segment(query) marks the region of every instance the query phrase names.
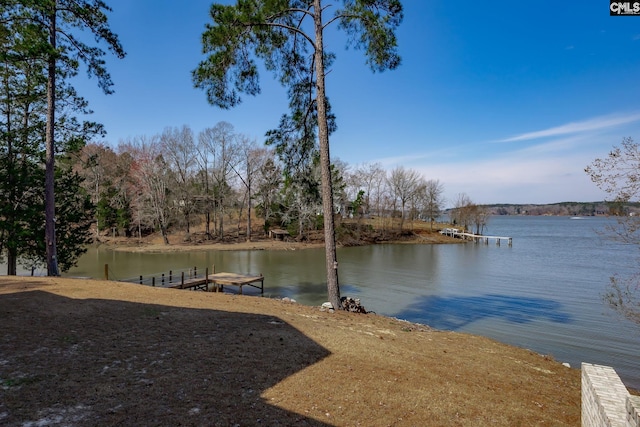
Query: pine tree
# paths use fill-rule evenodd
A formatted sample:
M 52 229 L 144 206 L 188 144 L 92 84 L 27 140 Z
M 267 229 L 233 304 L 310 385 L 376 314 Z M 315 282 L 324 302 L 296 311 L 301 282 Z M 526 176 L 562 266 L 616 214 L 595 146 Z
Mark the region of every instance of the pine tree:
M 326 29 L 336 22 L 348 35 L 352 44 L 365 50 L 368 64 L 375 71 L 395 68 L 401 63 L 396 47 L 395 30 L 402 20 L 402 6 L 399 0 L 347 0 L 333 2 L 342 4 L 343 8 L 336 10 L 334 16 L 325 20 L 331 5 L 320 0 L 287 0 L 258 2 L 250 0 L 238 0 L 235 5 L 212 4 L 210 12 L 213 23 L 208 24 L 202 38 L 204 52 L 208 57 L 192 72 L 195 86 L 205 90 L 210 103 L 221 108 L 231 108 L 241 102 L 240 94 L 257 95 L 260 89 L 256 59 L 262 59 L 267 69 L 275 74 L 282 84 L 288 88 L 291 113 L 282 117 L 279 128 L 268 135 L 270 142 L 275 145 L 280 153 L 288 152 L 287 159 L 299 158 L 307 163 L 315 150 L 317 140 L 321 171 L 328 300 L 337 308 L 341 307 L 336 249 L 329 140 L 329 135 L 336 127 L 325 92 L 325 70 L 334 59 L 333 55 L 325 51 L 323 42 Z
M 78 29 L 88 29 L 100 40 L 104 40 L 117 56 L 122 57 L 124 53 L 116 37 L 108 28 L 105 11 L 111 10 L 101 1 L 51 0 L 5 1 L 0 5 L 0 59 L 3 73 L 2 114 L 2 153 L 0 173 L 6 176 L 6 186 L 0 189 L 6 197 L 0 208 L 0 213 L 6 220 L 0 230 L 0 252 L 5 248 L 9 263 L 8 274 L 15 274 L 16 259 L 39 259 L 45 250 L 48 275 L 59 275 L 57 242 L 60 238 L 65 249 L 61 262 L 63 269 L 67 269 L 82 249 L 84 222 L 71 211 L 56 215 L 56 205 L 86 210 L 90 207 L 74 198 L 80 189 L 79 182 L 68 166 L 55 164 L 66 153 L 76 151 L 93 136 L 103 132 L 101 124 L 77 120 L 76 114 L 90 114 L 87 104 L 67 82 L 79 72 L 78 56 L 85 62 L 90 76 L 96 76 L 100 87 L 109 94 L 112 83 L 104 65 L 104 52 L 99 48 L 87 46 L 74 35 Z M 56 186 L 64 194 L 55 201 Z M 58 186 L 55 181 L 56 173 L 62 181 Z M 56 223 L 62 228 L 60 233 L 56 233 Z M 41 214 L 44 227 L 38 227 Z M 65 231 L 80 226 L 71 233 Z M 42 236 L 35 234 L 41 228 Z

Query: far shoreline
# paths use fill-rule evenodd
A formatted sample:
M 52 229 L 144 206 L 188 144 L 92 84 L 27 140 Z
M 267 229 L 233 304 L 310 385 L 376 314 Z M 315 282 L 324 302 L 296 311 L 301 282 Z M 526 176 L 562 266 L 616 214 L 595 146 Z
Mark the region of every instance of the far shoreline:
M 159 237 L 138 242 L 133 238 L 102 239 L 94 245 L 107 247 L 115 251 L 138 253 L 162 253 L 216 250 L 214 251 L 245 251 L 258 250 L 291 251 L 324 248 L 324 241 L 305 242 L 293 240 L 279 240 L 264 238 L 260 238 L 249 241 L 230 241 L 226 242 L 214 241 L 204 241 L 197 243 L 184 242 L 164 244 Z M 437 232 L 426 235 L 414 233 L 401 239 L 396 239 L 380 241 L 352 241 L 347 244 L 339 242 L 337 247 L 367 246 L 385 244 L 446 244 L 465 243 L 465 241 L 442 235 Z M 173 235 L 170 239 L 177 238 Z

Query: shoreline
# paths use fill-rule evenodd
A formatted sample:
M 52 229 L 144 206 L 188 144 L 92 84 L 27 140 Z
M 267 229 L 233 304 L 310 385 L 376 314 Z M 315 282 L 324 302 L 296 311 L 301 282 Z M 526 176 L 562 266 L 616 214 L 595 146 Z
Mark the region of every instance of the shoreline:
M 315 240 L 308 242 L 302 242 L 294 240 L 279 240 L 264 238 L 256 238 L 250 241 L 230 241 L 226 242 L 212 241 L 200 241 L 196 243 L 183 242 L 164 244 L 158 236 L 135 242 L 135 238 L 104 238 L 93 245 L 108 247 L 116 251 L 135 252 L 135 253 L 146 252 L 156 253 L 167 252 L 205 251 L 209 250 L 228 251 L 266 250 L 283 251 L 290 251 L 323 248 L 325 243 L 321 240 Z M 435 233 L 421 234 L 415 233 L 404 238 L 377 241 L 353 240 L 347 243 L 338 242 L 338 248 L 387 244 L 456 244 L 467 243 L 467 241 Z M 170 236 L 170 240 L 175 240 L 177 236 Z
M 234 242 L 222 243 L 218 242 L 194 244 L 192 243 L 165 244 L 161 243 L 144 243 L 140 244 L 103 242 L 99 242 L 96 244 L 108 247 L 116 251 L 133 252 L 149 252 L 151 253 L 172 252 L 205 251 L 209 250 L 226 251 L 271 250 L 290 251 L 324 247 L 324 243 L 313 243 L 291 242 L 258 240 L 247 242 Z

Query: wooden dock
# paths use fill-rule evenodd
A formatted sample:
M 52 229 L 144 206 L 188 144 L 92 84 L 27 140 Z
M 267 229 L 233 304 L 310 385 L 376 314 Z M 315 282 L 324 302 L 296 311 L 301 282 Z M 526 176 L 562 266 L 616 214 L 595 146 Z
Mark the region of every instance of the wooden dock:
M 501 240 L 507 240 L 508 246 L 512 246 L 513 241 L 512 237 L 497 236 L 493 236 L 479 235 L 471 233 L 461 231 L 455 228 L 446 228 L 442 230 L 441 229 L 440 234 L 449 236 L 466 240 L 472 240 L 476 243 L 483 241 L 488 245 L 490 239 L 495 239 L 497 247 L 501 245 Z
M 226 272 L 210 274 L 206 277 L 188 279 L 183 282 L 169 285 L 168 287 L 178 289 L 202 290 L 216 292 L 223 292 L 225 286 L 238 286 L 238 294 L 243 294 L 242 290 L 243 286 L 251 286 L 260 290 L 262 296 L 264 293 L 264 277 L 262 274 L 258 275 L 249 275 Z
M 202 290 L 203 291 L 222 292 L 225 286 L 237 286 L 239 295 L 243 293 L 243 286 L 250 286 L 260 290 L 261 295 L 264 295 L 264 277 L 262 274 L 256 275 L 225 272 L 215 273 L 215 265 L 213 268 L 214 273 L 210 275 L 207 267 L 204 273 L 199 275 L 196 267 L 175 272 L 170 270 L 168 274 L 163 273 L 146 277 L 141 276 L 123 280 L 121 281 L 136 283 L 145 285 L 177 289 Z M 108 265 L 105 263 L 105 279 L 109 281 L 108 274 Z
M 262 296 L 264 293 L 264 276 L 261 274 L 257 276 L 223 272 L 220 273 L 215 273 L 208 276 L 209 279 L 216 289 L 216 291 L 223 291 L 225 285 L 238 286 L 238 293 L 242 295 L 242 286 L 251 286 L 260 290 Z M 258 281 L 261 285 L 257 285 Z

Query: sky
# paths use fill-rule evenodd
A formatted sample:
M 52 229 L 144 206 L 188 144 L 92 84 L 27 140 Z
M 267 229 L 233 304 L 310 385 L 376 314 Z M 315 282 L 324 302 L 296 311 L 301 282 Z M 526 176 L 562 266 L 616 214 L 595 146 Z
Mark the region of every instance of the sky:
M 416 170 L 426 178 L 440 180 L 449 206 L 463 192 L 478 204 L 507 203 L 548 203 L 604 200 L 606 195 L 593 184 L 584 170 L 595 158 L 604 157 L 627 136 L 640 140 L 640 16 L 609 16 L 609 1 L 595 0 L 565 3 L 552 0 L 522 1 L 404 0 L 404 19 L 397 31 L 401 64 L 396 70 L 374 73 L 366 66 L 364 52 L 346 46 L 346 38 L 336 29 L 328 29 L 324 48 L 338 55 L 326 79 L 326 90 L 337 118 L 338 129 L 330 138 L 331 156 L 355 167 L 368 163 L 380 163 L 387 171 L 399 166 Z M 168 127 L 189 126 L 195 134 L 222 121 L 230 122 L 237 131 L 263 144 L 266 131 L 277 127 L 281 115 L 288 112 L 286 90 L 265 70 L 260 74 L 262 93 L 255 97 L 244 96 L 242 104 L 228 111 L 208 104 L 204 91 L 194 88 L 190 74 L 204 58 L 200 38 L 208 22 L 211 0 L 108 0 L 110 29 L 117 33 L 128 56 L 121 60 L 110 54 L 105 57 L 116 93 L 105 96 L 83 72 L 74 84 L 95 111 L 92 119 L 104 124 L 108 133 L 104 142 L 115 148 L 118 142 L 141 135 L 156 135 Z

